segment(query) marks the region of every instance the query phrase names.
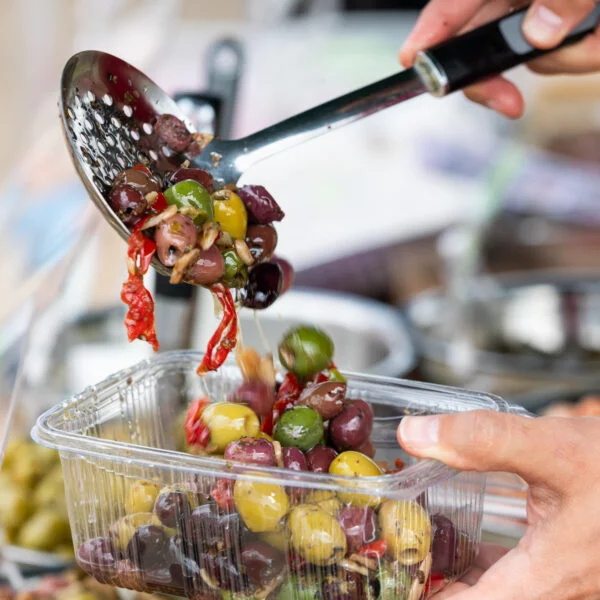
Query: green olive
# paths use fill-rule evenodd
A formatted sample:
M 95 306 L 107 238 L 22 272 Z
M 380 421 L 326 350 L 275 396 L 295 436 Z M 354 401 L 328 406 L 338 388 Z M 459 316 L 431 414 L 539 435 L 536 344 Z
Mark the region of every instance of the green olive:
M 264 532 L 260 534 L 260 538 L 265 542 L 271 546 L 285 553 L 289 552 L 289 541 L 284 530 L 282 528 L 281 530 L 269 532 Z
M 411 588 L 411 577 L 409 573 L 397 563 L 390 565 L 381 560 L 378 575 L 380 594 L 378 600 L 408 600 Z
M 210 442 L 214 449 L 215 453 L 223 453 L 228 444 L 244 437 L 254 437 L 259 433 L 260 423 L 257 415 L 246 405 L 234 403 L 222 402 L 208 405 L 202 413 L 201 419 L 210 431 Z
M 53 549 L 58 545 L 65 542 L 71 538 L 71 532 L 68 520 L 65 519 L 55 511 L 51 509 L 45 509 L 34 514 L 23 526 L 19 532 L 17 542 L 20 546 L 36 550 L 45 551 L 49 551 Z
M 160 485 L 154 482 L 142 480 L 138 480 L 129 487 L 125 501 L 125 509 L 128 514 L 143 513 L 152 512 L 154 504 L 160 490 Z
M 428 514 L 418 503 L 409 501 L 394 501 L 388 500 L 382 504 L 379 514 L 379 521 L 383 537 L 387 543 L 387 551 L 389 556 L 400 563 L 409 566 L 422 562 L 429 553 L 432 539 L 432 526 Z
M 167 189 L 164 193 L 165 198 L 168 204 L 175 205 L 180 209 L 185 208 L 189 209 L 193 212 L 190 216 L 196 225 L 200 225 L 206 221 L 214 221 L 214 213 L 213 202 L 209 193 L 200 183 L 192 180 L 186 180 L 179 182 Z
M 234 487 L 234 499 L 237 510 L 248 528 L 254 532 L 272 532 L 281 529 L 281 520 L 287 513 L 289 509 L 289 499 L 283 487 L 274 484 L 262 483 L 243 480 L 237 480 Z
M 18 530 L 32 513 L 33 509 L 29 492 L 25 489 L 11 482 L 11 485 L 0 487 L 0 524 L 4 527 L 14 530 Z
M 61 464 L 58 464 L 42 479 L 34 491 L 33 498 L 34 504 L 39 507 L 54 506 L 58 505 L 63 506 L 65 502 L 64 482 Z
M 246 266 L 235 251 L 236 250 L 230 249 L 223 252 L 223 256 L 225 267 L 224 282 L 231 288 L 239 288 L 244 286 L 247 280 L 248 271 Z
M 120 519 L 111 525 L 109 532 L 111 538 L 115 544 L 120 550 L 125 551 L 130 540 L 138 527 L 145 525 L 162 525 L 154 513 L 147 512 L 128 515 Z
M 292 576 L 289 580 L 284 583 L 275 599 L 278 600 L 314 600 L 321 597 L 321 585 L 319 581 L 313 581 L 312 578 L 301 577 Z
M 331 474 L 358 478 L 380 476 L 383 472 L 381 468 L 372 460 L 364 454 L 354 451 L 347 451 L 338 455 L 332 462 L 329 468 L 329 473 Z M 342 502 L 359 506 L 366 506 L 375 507 L 380 503 L 380 499 L 377 497 L 358 492 L 338 492 L 338 497 Z
M 313 376 L 325 369 L 331 364 L 334 352 L 334 344 L 327 334 L 317 328 L 308 326 L 300 326 L 287 332 L 279 346 L 279 357 L 282 364 L 287 370 L 302 378 L 308 378 Z
M 288 520 L 288 525 L 292 547 L 307 561 L 313 564 L 323 566 L 334 564 L 345 555 L 347 548 L 346 537 L 344 531 L 336 519 L 322 508 L 312 505 L 300 505 L 291 509 Z
M 293 446 L 298 448 L 304 452 L 308 451 L 315 447 L 321 440 L 324 434 L 323 422 L 321 417 L 318 412 L 309 407 L 300 406 L 284 412 L 277 422 L 273 434 L 274 439 L 279 442 L 282 446 L 287 447 Z

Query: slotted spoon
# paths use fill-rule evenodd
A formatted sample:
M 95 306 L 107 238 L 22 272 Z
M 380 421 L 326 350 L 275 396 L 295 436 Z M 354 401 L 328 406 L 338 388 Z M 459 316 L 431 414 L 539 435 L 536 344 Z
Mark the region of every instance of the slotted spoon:
M 548 53 L 532 47 L 523 36 L 521 27 L 526 11 L 521 10 L 419 54 L 414 67 L 328 102 L 242 139 L 231 141 L 213 140 L 200 155 L 190 159 L 191 166 L 210 170 L 217 183 L 235 183 L 249 166 L 276 153 L 391 106 L 425 93 L 440 97 Z M 125 240 L 130 233 L 105 201 L 104 194 L 120 171 L 140 162 L 146 163 L 155 174 L 162 176 L 180 167 L 186 156 L 172 153 L 153 133 L 153 123 L 160 114 L 173 114 L 180 118 L 193 133 L 193 128 L 170 97 L 145 75 L 124 61 L 103 52 L 87 51 L 75 55 L 67 63 L 62 74 L 61 113 L 65 134 L 74 164 L 90 196 L 104 216 Z M 566 39 L 563 46 L 577 41 L 595 29 L 600 19 L 600 8 L 597 4 L 593 11 Z M 153 267 L 168 276 L 171 270 L 154 259 Z

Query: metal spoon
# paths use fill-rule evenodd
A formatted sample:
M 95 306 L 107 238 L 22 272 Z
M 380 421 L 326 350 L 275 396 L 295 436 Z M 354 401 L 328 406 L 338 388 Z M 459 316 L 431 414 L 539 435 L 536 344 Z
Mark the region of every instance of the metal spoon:
M 276 153 L 396 104 L 427 92 L 435 96 L 444 96 L 482 79 L 502 72 L 547 53 L 531 47 L 523 35 L 521 26 L 526 13 L 522 10 L 421 53 L 414 67 L 333 100 L 244 138 L 233 141 L 213 140 L 200 155 L 191 159 L 191 166 L 208 169 L 219 183 L 236 183 L 245 170 L 253 164 Z M 125 240 L 130 233 L 107 204 L 103 195 L 119 172 L 139 162 L 147 163 L 155 174 L 163 175 L 180 167 L 186 156 L 173 154 L 154 134 L 152 125 L 160 114 L 174 114 L 194 130 L 170 97 L 145 75 L 127 63 L 111 55 L 96 51 L 86 51 L 73 56 L 66 64 L 62 77 L 61 109 L 62 121 L 74 164 L 90 196 L 104 216 Z M 595 29 L 600 19 L 600 6 L 597 5 L 588 18 L 572 32 L 563 45 L 577 41 Z M 159 272 L 168 275 L 171 271 L 155 259 L 152 263 Z

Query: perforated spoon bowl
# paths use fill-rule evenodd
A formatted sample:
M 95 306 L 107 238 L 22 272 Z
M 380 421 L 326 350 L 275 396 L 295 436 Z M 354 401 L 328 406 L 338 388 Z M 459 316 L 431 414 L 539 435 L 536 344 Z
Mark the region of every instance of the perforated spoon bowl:
M 194 129 L 171 98 L 144 74 L 124 61 L 103 52 L 87 51 L 75 55 L 67 63 L 62 74 L 61 112 L 64 131 L 74 164 L 90 196 L 106 219 L 125 240 L 129 237 L 129 231 L 106 202 L 104 195 L 119 172 L 141 162 L 147 164 L 153 173 L 163 177 L 175 170 L 189 157 L 192 166 L 209 170 L 218 184 L 235 183 L 249 166 L 276 153 L 396 104 L 427 92 L 440 97 L 548 53 L 532 47 L 522 35 L 522 24 L 526 11 L 521 10 L 419 54 L 414 67 L 328 102 L 242 139 L 230 141 L 213 139 L 199 156 L 191 157 L 173 153 L 154 132 L 153 125 L 160 114 L 172 114 L 182 120 L 192 133 Z M 596 5 L 593 11 L 569 36 L 562 45 L 573 43 L 595 30 L 600 19 L 600 6 Z M 169 275 L 171 271 L 154 258 L 153 265 L 161 273 Z

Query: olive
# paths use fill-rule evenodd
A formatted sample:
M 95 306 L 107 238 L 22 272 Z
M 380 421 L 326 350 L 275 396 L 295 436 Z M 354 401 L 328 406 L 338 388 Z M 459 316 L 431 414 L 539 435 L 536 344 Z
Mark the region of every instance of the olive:
M 266 440 L 257 438 L 241 438 L 240 440 L 232 442 L 225 448 L 224 459 L 252 464 L 257 464 L 267 466 L 277 466 L 277 461 L 274 448 L 272 443 Z
M 255 437 L 259 430 L 259 420 L 255 412 L 245 405 L 225 402 L 209 404 L 204 410 L 201 417 L 202 421 L 208 428 L 210 432 L 210 442 L 215 448 L 217 453 L 223 453 L 228 444 L 244 437 Z
M 197 182 L 200 184 L 211 194 L 214 190 L 214 181 L 210 173 L 202 169 L 196 168 L 180 168 L 173 173 L 170 178 L 170 182 L 173 184 L 186 180 L 192 180 Z
M 347 385 L 343 383 L 328 381 L 307 386 L 302 392 L 298 401 L 298 405 L 304 405 L 309 406 L 317 411 L 326 420 L 332 419 L 338 415 L 343 409 Z
M 263 417 L 272 411 L 275 400 L 275 391 L 273 386 L 268 385 L 262 381 L 256 380 L 244 382 L 229 398 L 229 402 L 244 404 L 250 407 L 258 416 Z
M 294 446 L 305 452 L 310 450 L 318 444 L 323 437 L 323 423 L 321 417 L 314 409 L 307 407 L 296 407 L 283 413 L 277 422 L 273 434 L 275 440 L 285 447 Z
M 358 452 L 352 451 L 346 451 L 337 456 L 330 465 L 329 471 L 331 474 L 358 478 L 380 476 L 383 470 L 371 459 Z M 338 496 L 342 502 L 359 506 L 369 506 L 374 507 L 379 504 L 380 499 L 374 496 L 370 496 L 360 492 L 339 492 Z
M 308 464 L 304 453 L 296 447 L 291 446 L 282 448 L 282 455 L 284 466 L 287 469 L 298 471 L 308 471 Z
M 279 265 L 272 263 L 261 263 L 249 270 L 248 279 L 245 286 L 241 291 L 241 297 L 242 303 L 245 307 L 255 309 L 263 309 L 267 308 L 274 303 L 281 293 L 283 280 L 283 272 Z
M 223 256 L 217 247 L 213 245 L 207 250 L 201 251 L 198 260 L 186 271 L 185 280 L 190 283 L 198 285 L 211 285 L 217 282 L 223 277 L 225 270 L 225 265 Z
M 336 573 L 325 577 L 322 586 L 322 594 L 323 600 L 362 600 L 366 598 L 366 588 L 368 584 L 363 576 L 358 573 L 346 569 L 342 569 L 335 572 Z
M 300 578 L 293 576 L 284 583 L 280 589 L 278 594 L 275 600 L 317 600 L 321 598 L 321 587 L 317 581 L 307 581 L 306 578 Z
M 277 549 L 286 554 L 288 553 L 289 549 L 289 541 L 286 533 L 283 529 L 279 531 L 269 532 L 265 532 L 260 534 L 260 539 Z
M 275 531 L 279 529 L 281 520 L 287 513 L 289 508 L 289 499 L 283 487 L 273 484 L 261 483 L 243 480 L 237 480 L 234 487 L 234 497 L 237 510 L 250 531 L 259 532 Z
M 329 427 L 329 437 L 334 447 L 341 451 L 358 449 L 366 442 L 372 433 L 373 423 L 373 413 L 371 408 L 367 403 L 362 400 L 351 400 L 344 407 L 342 411 L 335 418 L 331 420 Z
M 173 115 L 167 114 L 163 114 L 158 117 L 154 125 L 154 132 L 162 142 L 166 144 L 170 149 L 177 153 L 184 152 L 192 142 L 192 136 L 183 122 L 178 118 Z
M 333 448 L 322 446 L 316 446 L 306 454 L 306 457 L 309 470 L 318 473 L 327 473 L 332 462 L 338 454 Z
M 334 492 L 319 490 L 315 490 L 306 495 L 305 502 L 307 504 L 315 504 L 330 514 L 336 516 L 342 507 L 341 503 Z
M 416 502 L 388 500 L 382 504 L 379 513 L 379 523 L 382 531 L 382 535 L 387 544 L 387 553 L 392 559 L 409 566 L 421 563 L 430 551 L 432 536 L 432 526 L 427 512 Z
M 166 266 L 171 267 L 186 253 L 196 246 L 197 232 L 196 227 L 191 219 L 185 215 L 177 214 L 172 217 L 160 223 L 156 229 L 155 236 L 158 257 L 162 264 Z
M 225 189 L 213 193 L 212 198 L 214 209 L 214 219 L 220 226 L 222 230 L 227 233 L 234 239 L 245 239 L 247 228 L 247 223 L 248 217 L 246 209 L 241 199 L 235 192 Z
M 182 526 L 185 522 L 189 522 L 191 511 L 191 506 L 188 494 L 185 490 L 172 490 L 168 488 L 160 492 L 156 500 L 154 508 L 154 512 L 162 524 L 167 527 L 174 529 Z
M 224 267 L 224 282 L 231 288 L 239 288 L 244 286 L 247 280 L 248 274 L 247 267 L 238 255 L 235 250 L 231 249 L 223 251 Z
M 140 480 L 135 482 L 129 487 L 125 501 L 125 509 L 128 514 L 143 513 L 147 513 L 152 512 L 156 498 L 160 490 L 160 486 L 154 482 Z
M 370 507 L 346 506 L 341 509 L 337 516 L 338 521 L 344 530 L 346 537 L 349 552 L 354 552 L 364 545 L 375 540 L 377 526 L 375 512 Z
M 279 346 L 279 357 L 282 364 L 287 370 L 302 378 L 310 378 L 326 368 L 331 364 L 335 347 L 329 336 L 319 329 L 308 326 L 299 326 L 287 332 Z
M 66 515 L 66 502 L 64 490 L 64 482 L 62 468 L 60 464 L 54 466 L 51 470 L 41 481 L 34 491 L 33 500 L 33 504 L 38 507 L 53 506 L 58 509 L 62 510 Z M 14 515 L 11 515 L 11 522 L 14 518 Z
M 113 189 L 125 185 L 131 187 L 145 196 L 150 193 L 155 192 L 161 192 L 161 185 L 159 181 L 146 172 L 139 169 L 132 168 L 123 171 L 117 175 L 112 184 Z
M 76 559 L 81 568 L 90 575 L 94 575 L 95 571 L 102 569 L 113 568 L 116 566 L 116 559 L 114 554 L 114 550 L 109 540 L 101 537 L 86 540 L 80 545 L 76 553 Z
M 347 552 L 346 538 L 343 530 L 335 518 L 320 507 L 312 505 L 300 505 L 291 509 L 288 520 L 288 525 L 292 547 L 305 560 L 313 564 L 323 566 L 332 564 L 340 560 Z
M 282 278 L 281 294 L 283 294 L 289 290 L 292 286 L 295 278 L 294 270 L 291 264 L 286 260 L 279 257 L 273 257 L 270 262 L 279 266 L 282 272 L 283 280 Z
M 35 550 L 46 551 L 52 550 L 56 545 L 71 539 L 71 531 L 68 520 L 52 509 L 44 509 L 37 512 L 28 520 L 25 523 L 20 530 L 17 539 L 17 545 Z
M 374 444 L 369 437 L 358 449 L 358 451 L 372 459 L 374 459 L 376 455 L 376 449 Z
M 169 537 L 163 528 L 155 525 L 143 525 L 137 529 L 127 545 L 127 556 L 137 568 L 147 569 L 168 564 L 170 545 Z
M 446 571 L 450 571 L 453 567 L 456 553 L 456 531 L 451 519 L 439 513 L 432 516 L 431 519 L 433 529 L 432 552 L 432 573 L 444 575 Z
M 14 529 L 19 529 L 33 511 L 34 507 L 31 502 L 30 495 L 27 490 L 11 482 L 10 485 L 4 486 L 0 488 L 0 522 L 4 527 Z
M 232 557 L 230 553 L 221 552 L 217 554 L 209 553 L 203 553 L 200 557 L 200 568 L 205 570 L 209 577 L 218 583 L 221 588 L 235 592 L 241 592 L 247 589 L 249 584 L 246 576 L 237 560 Z
M 130 540 L 134 534 L 138 527 L 145 525 L 159 525 L 161 521 L 152 513 L 147 512 L 128 515 L 118 520 L 111 525 L 109 529 L 109 536 L 115 548 L 121 551 L 125 551 Z
M 246 243 L 255 262 L 259 263 L 270 259 L 277 245 L 277 233 L 274 227 L 266 224 L 264 225 L 257 224 L 248 226 L 246 234 Z
M 284 218 L 284 213 L 270 193 L 262 186 L 255 185 L 246 185 L 239 188 L 237 192 L 247 209 L 248 213 L 249 222 L 252 223 L 266 224 L 275 221 L 280 221 Z
M 139 191 L 128 185 L 123 185 L 112 189 L 109 195 L 108 201 L 111 207 L 119 219 L 128 227 L 132 227 L 140 220 L 147 208 L 148 204 L 143 194 Z
M 241 553 L 241 562 L 245 568 L 247 576 L 250 582 L 259 587 L 262 587 L 271 582 L 283 570 L 285 563 L 284 557 L 279 551 L 265 543 L 260 541 L 255 541 L 245 545 Z
M 225 548 L 231 551 L 235 551 L 240 547 L 241 541 L 241 537 L 245 529 L 239 514 L 235 512 L 228 512 L 224 513 L 219 511 L 217 505 L 210 503 L 198 507 L 191 513 L 194 541 L 198 547 L 208 549 L 212 551 Z

